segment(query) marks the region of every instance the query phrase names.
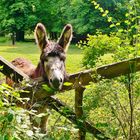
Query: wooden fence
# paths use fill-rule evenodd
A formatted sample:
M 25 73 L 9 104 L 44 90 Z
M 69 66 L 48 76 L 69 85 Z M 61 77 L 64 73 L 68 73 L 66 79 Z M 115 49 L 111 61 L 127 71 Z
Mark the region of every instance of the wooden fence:
M 34 99 L 35 97 L 37 102 L 38 102 L 42 101 L 51 108 L 58 112 L 65 117 L 71 121 L 71 122 L 79 127 L 79 140 L 84 140 L 86 132 L 93 134 L 93 136 L 100 140 L 103 140 L 112 139 L 107 136 L 103 132 L 99 130 L 94 126 L 92 124 L 85 120 L 81 120 L 81 119 L 83 115 L 82 103 L 83 97 L 83 93 L 85 89 L 85 86 L 89 84 L 89 82 L 98 82 L 98 81 L 103 78 L 109 79 L 120 76 L 121 75 L 125 75 L 131 73 L 136 72 L 140 70 L 140 57 L 135 58 L 112 64 L 103 66 L 96 69 L 82 71 L 74 74 L 70 74 L 68 80 L 66 81 L 72 83 L 71 85 L 67 86 L 63 86 L 62 91 L 59 92 L 67 91 L 73 89 L 75 89 L 75 111 L 74 111 L 67 106 L 66 105 L 66 104 L 61 101 L 53 96 L 49 96 L 46 94 L 46 90 L 42 89 L 42 85 L 46 83 L 40 78 L 34 79 L 36 80 L 31 80 L 28 76 L 18 69 L 6 60 L 4 58 L 0 57 L 0 67 L 2 64 L 3 68 L 0 71 L 1 72 L 5 75 L 12 78 L 15 82 L 21 81 L 21 80 L 25 79 L 29 81 L 32 86 L 33 87 L 29 86 L 23 88 L 31 92 L 27 94 L 28 93 L 22 92 L 20 93 L 21 97 L 28 97 L 32 98 L 33 94 L 32 95 L 34 87 L 35 87 Z M 98 77 L 97 75 L 100 75 L 100 79 Z M 66 109 L 65 110 L 65 111 L 62 110 Z

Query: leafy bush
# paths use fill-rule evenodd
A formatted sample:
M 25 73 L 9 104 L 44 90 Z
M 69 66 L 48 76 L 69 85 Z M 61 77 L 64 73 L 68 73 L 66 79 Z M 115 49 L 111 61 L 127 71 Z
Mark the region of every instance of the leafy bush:
M 34 121 L 39 124 L 41 121 L 41 117 L 45 115 L 46 115 L 46 112 L 40 113 L 41 114 L 36 114 L 36 112 L 35 108 L 41 106 L 41 103 L 36 103 L 31 106 L 30 110 L 26 110 L 26 104 L 29 99 L 27 98 L 20 98 L 20 92 L 24 92 L 18 89 L 14 89 L 5 84 L 1 84 L 0 87 L 0 139 L 3 140 L 31 140 L 35 139 L 46 140 L 44 139 L 53 140 L 58 140 L 62 139 L 64 140 L 75 139 L 77 136 L 77 132 L 78 130 L 74 128 L 73 124 L 68 121 L 68 120 L 58 113 L 54 111 L 47 111 L 47 115 L 49 114 L 50 116 L 49 120 L 49 124 L 47 127 L 47 134 L 43 134 L 40 132 L 40 128 L 35 127 L 32 126 L 32 122 L 30 120 L 30 115 Z M 21 102 L 24 108 L 22 108 L 19 106 Z M 24 84 L 26 83 L 22 83 L 20 84 Z M 26 92 L 28 91 L 23 91 Z M 34 127 L 34 132 L 33 130 Z
M 4 43 L 8 41 L 10 39 L 7 37 L 0 37 L 0 43 Z
M 15 102 L 18 103 L 18 102 L 26 105 L 26 103 L 29 99 L 24 98 L 20 98 L 19 92 L 21 91 L 17 90 L 16 90 L 12 88 L 5 84 L 1 84 L 3 85 L 0 85 L 0 139 L 3 140 L 22 140 L 27 139 L 29 140 L 42 138 L 46 135 L 40 133 L 39 129 L 37 129 L 37 127 L 35 132 L 32 131 L 32 125 L 30 121 L 30 117 L 29 116 L 37 117 L 40 118 L 40 116 L 35 114 L 36 111 L 32 109 L 30 111 L 26 109 L 19 107 L 15 104 Z
M 114 53 L 121 45 L 122 41 L 119 37 L 112 35 L 109 36 L 105 34 L 106 35 L 100 34 L 102 33 L 97 33 L 97 35 L 88 35 L 87 41 L 86 43 L 84 42 L 79 42 L 79 47 L 85 50 L 84 51 L 83 65 L 87 67 L 88 68 L 95 66 L 96 63 L 100 56 L 102 56 L 107 53 Z
M 140 137 L 139 129 L 140 121 L 139 117 L 140 115 L 139 108 L 140 92 L 140 88 L 139 84 L 140 80 L 139 74 L 133 74 L 128 76 L 124 76 L 117 78 L 109 80 L 102 80 L 96 84 L 92 83 L 91 84 L 91 85 L 87 87 L 84 98 L 84 107 L 85 113 L 88 119 L 92 120 L 96 127 L 103 131 L 112 138 L 117 139 L 124 139 L 128 140 L 130 137 L 135 140 Z M 131 135 L 130 133 L 131 130 Z
M 128 4 L 127 8 L 129 12 L 125 14 L 125 19 L 121 21 L 115 21 L 114 22 L 113 17 L 110 16 L 110 12 L 107 10 L 105 10 L 94 0 L 92 2 L 94 5 L 96 7 L 94 8 L 99 10 L 103 17 L 106 17 L 106 19 L 110 25 L 109 27 L 112 29 L 113 33 L 109 34 L 110 35 L 99 33 L 101 32 L 97 32 L 96 35 L 88 35 L 87 40 L 87 42 L 79 42 L 79 47 L 83 49 L 84 49 L 84 54 L 83 65 L 87 67 L 88 68 L 94 67 L 98 61 L 99 61 L 101 56 L 108 53 L 113 53 L 113 60 L 111 61 L 116 61 L 126 59 L 136 57 L 139 53 L 140 55 L 140 48 L 139 39 L 140 41 L 139 19 L 140 17 L 138 16 L 139 10 L 139 4 L 137 0 L 132 1 Z M 114 28 L 114 32 L 113 30 Z
M 129 74 L 125 76 L 120 76 L 119 78 L 109 79 L 104 79 L 97 82 L 99 83 L 91 83 L 89 87 L 87 85 L 84 100 L 84 105 L 86 117 L 91 120 L 92 120 L 96 127 L 103 131 L 109 136 L 113 139 L 122 139 L 126 140 L 135 139 L 133 140 L 139 139 L 140 135 L 140 118 L 139 120 L 140 114 L 139 110 L 140 92 L 140 73 L 132 73 L 134 74 Z M 109 35 L 98 33 L 95 35 L 88 35 L 87 42 L 80 42 L 79 47 L 84 49 L 84 54 L 83 65 L 88 68 L 92 68 L 107 63 L 119 61 L 126 59 L 133 58 L 137 57 L 140 53 L 140 42 L 139 44 L 140 37 L 139 26 L 138 21 L 139 17 L 137 14 L 138 9 L 137 8 L 137 0 L 131 1 L 131 7 L 129 4 L 128 9 L 129 13 L 126 14 L 126 21 L 113 21 L 113 17 L 109 17 L 109 11 L 104 9 L 95 1 L 93 1 L 95 8 L 99 10 L 102 14 L 102 16 L 106 16 L 108 21 L 110 24 L 110 28 L 115 28 L 115 32 Z M 105 57 L 110 59 L 105 61 L 104 62 Z M 120 25 L 124 25 L 124 28 Z

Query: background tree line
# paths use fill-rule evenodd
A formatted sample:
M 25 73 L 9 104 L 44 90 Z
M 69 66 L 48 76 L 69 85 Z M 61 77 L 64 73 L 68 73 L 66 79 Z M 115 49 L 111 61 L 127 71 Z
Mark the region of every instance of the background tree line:
M 60 33 L 60 29 L 67 23 L 71 23 L 73 25 L 74 29 L 74 39 L 75 41 L 86 38 L 87 34 L 92 34 L 96 33 L 97 28 L 101 32 L 109 34 L 114 29 L 110 29 L 106 17 L 103 17 L 97 8 L 93 6 L 93 3 L 91 3 L 91 0 L 36 0 L 9 0 L 11 1 L 5 0 L 0 0 L 0 34 L 3 35 L 11 33 L 11 34 L 16 35 L 16 40 L 19 41 L 23 41 L 24 39 L 25 31 L 33 31 L 33 30 L 35 26 L 38 22 L 42 22 L 46 26 L 48 31 L 50 35 L 50 38 L 53 39 L 57 38 L 58 34 Z M 101 6 L 104 9 L 108 9 L 109 11 L 110 16 L 113 17 L 113 21 L 120 20 L 124 20 L 125 16 L 124 16 L 127 11 L 127 3 L 131 0 L 107 0 L 103 1 L 101 0 L 97 0 L 97 1 Z

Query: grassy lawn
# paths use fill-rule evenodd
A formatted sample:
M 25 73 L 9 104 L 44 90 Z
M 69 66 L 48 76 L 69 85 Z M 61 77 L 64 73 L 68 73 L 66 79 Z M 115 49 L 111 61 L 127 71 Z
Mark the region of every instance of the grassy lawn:
M 7 42 L 5 43 L 0 43 L 0 55 L 9 61 L 13 60 L 14 58 L 21 57 L 28 59 L 35 65 L 37 65 L 38 61 L 39 61 L 40 51 L 36 44 L 33 42 L 24 42 L 16 43 L 16 45 L 14 46 L 11 45 L 11 42 Z M 82 69 L 82 65 L 81 63 L 83 55 L 82 54 L 81 50 L 76 47 L 75 45 L 71 45 L 69 48 L 68 53 L 67 51 L 66 68 L 68 73 L 74 73 L 80 71 Z

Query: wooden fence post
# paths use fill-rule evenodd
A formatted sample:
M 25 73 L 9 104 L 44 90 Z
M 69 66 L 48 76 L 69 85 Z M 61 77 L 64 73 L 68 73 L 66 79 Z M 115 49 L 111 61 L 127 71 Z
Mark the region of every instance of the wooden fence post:
M 82 103 L 83 99 L 83 93 L 85 89 L 85 88 L 81 86 L 79 82 L 77 80 L 75 87 L 75 109 L 76 117 L 78 121 L 79 132 L 77 133 L 79 133 L 78 136 L 79 134 L 78 139 L 81 140 L 85 140 L 86 133 L 85 128 L 84 130 L 81 126 L 84 126 L 82 125 L 80 124 L 82 123 L 83 124 L 85 121 L 84 122 L 83 110 L 82 105 L 83 107 L 83 101 Z

